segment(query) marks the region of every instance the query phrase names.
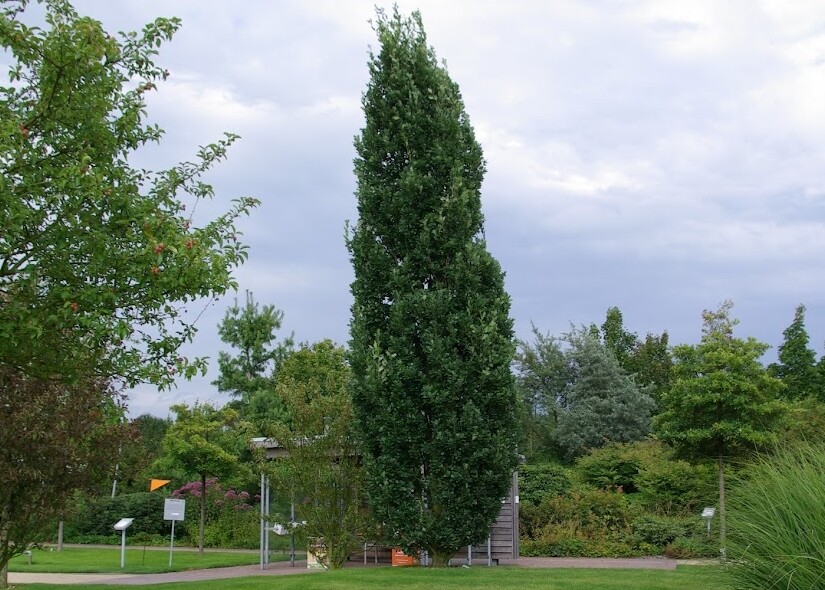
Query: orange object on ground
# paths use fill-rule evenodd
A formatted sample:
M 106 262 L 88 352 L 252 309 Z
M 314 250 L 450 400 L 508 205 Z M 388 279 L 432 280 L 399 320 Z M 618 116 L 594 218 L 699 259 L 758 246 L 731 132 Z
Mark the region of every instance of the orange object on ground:
M 417 558 L 410 556 L 406 555 L 400 548 L 391 548 L 391 563 L 393 567 L 408 566 L 418 565 L 419 562 Z

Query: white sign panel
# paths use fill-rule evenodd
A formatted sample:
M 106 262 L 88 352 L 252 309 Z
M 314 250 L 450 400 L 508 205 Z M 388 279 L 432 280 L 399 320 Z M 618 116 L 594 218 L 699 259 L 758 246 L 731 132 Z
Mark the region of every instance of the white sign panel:
M 114 526 L 114 530 L 122 531 L 128 528 L 132 523 L 134 519 L 132 518 L 123 518 L 117 522 Z
M 183 521 L 185 512 L 185 500 L 181 499 L 174 499 L 170 498 L 166 500 L 165 498 L 163 519 L 169 521 Z

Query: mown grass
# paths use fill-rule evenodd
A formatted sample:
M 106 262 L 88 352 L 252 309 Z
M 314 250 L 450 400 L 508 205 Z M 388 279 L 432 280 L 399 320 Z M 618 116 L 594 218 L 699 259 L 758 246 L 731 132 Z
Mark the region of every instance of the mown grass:
M 220 580 L 138 586 L 128 586 L 136 590 L 196 590 L 208 586 L 210 590 L 268 590 L 276 586 L 279 590 L 348 590 L 377 589 L 428 590 L 435 589 L 458 590 L 705 590 L 731 590 L 726 583 L 725 572 L 714 566 L 681 566 L 674 571 L 652 570 L 560 569 L 524 569 L 509 567 L 481 567 L 432 570 L 417 568 L 358 568 L 280 577 L 264 576 Z M 32 584 L 24 586 L 28 590 L 58 590 L 66 587 L 57 585 Z M 91 587 L 97 590 L 121 590 L 122 586 L 100 585 Z
M 230 552 L 207 552 L 202 555 L 190 548 L 174 550 L 172 568 L 169 568 L 169 550 L 126 548 L 125 567 L 121 570 L 120 565 L 121 550 L 117 548 L 66 548 L 62 551 L 34 550 L 30 566 L 26 556 L 18 556 L 10 561 L 9 572 L 61 573 L 123 573 L 136 574 L 169 572 L 253 564 L 259 561 L 258 553 Z M 284 559 L 282 555 L 273 556 L 272 561 Z

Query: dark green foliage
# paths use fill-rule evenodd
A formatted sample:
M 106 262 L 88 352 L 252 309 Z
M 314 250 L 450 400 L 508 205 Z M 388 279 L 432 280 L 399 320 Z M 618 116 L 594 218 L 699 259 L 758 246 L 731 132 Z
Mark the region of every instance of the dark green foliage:
M 213 383 L 221 392 L 228 392 L 237 400 L 230 404 L 240 413 L 241 417 L 252 424 L 259 435 L 269 435 L 270 424 L 284 421 L 289 417 L 273 388 L 279 366 L 292 350 L 293 340 L 291 335 L 276 345 L 276 332 L 281 326 L 284 313 L 270 304 L 259 308 L 251 292 L 247 291 L 245 304 L 242 308 L 237 301 L 229 308 L 219 327 L 220 339 L 237 350 L 237 357 L 221 351 L 218 358 L 219 376 Z
M 633 493 L 637 491 L 636 480 L 643 465 L 642 458 L 633 450 L 635 448 L 613 443 L 599 449 L 595 449 L 577 460 L 575 468 L 576 473 L 583 482 L 594 487 L 607 490 L 620 488 L 626 493 Z
M 640 501 L 647 509 L 659 514 L 698 514 L 704 506 L 715 506 L 715 468 L 707 462 L 694 464 L 673 458 L 655 461 L 645 464 L 638 474 L 635 481 Z
M 150 467 L 158 458 L 162 452 L 162 442 L 168 429 L 172 423 L 171 419 L 144 414 L 131 421 L 128 426 L 128 434 L 119 444 L 117 478 L 117 492 L 122 493 L 128 493 L 146 491 L 150 480 L 154 475 Z
M 663 553 L 667 557 L 675 559 L 710 558 L 718 558 L 720 554 L 718 545 L 714 540 L 702 535 L 695 535 L 691 537 L 681 537 L 676 539 L 665 548 Z
M 601 325 L 601 331 L 602 341 L 606 349 L 612 352 L 619 364 L 627 373 L 634 373 L 631 363 L 631 356 L 634 349 L 637 345 L 638 338 L 636 334 L 628 331 L 623 324 L 623 317 L 621 312 L 618 307 L 612 307 L 607 310 L 605 322 Z
M 521 502 L 530 502 L 534 504 L 539 504 L 546 498 L 550 498 L 568 493 L 571 488 L 571 484 L 568 468 L 554 463 L 544 463 L 532 465 L 523 465 L 519 467 L 518 477 L 519 483 L 519 494 Z
M 135 518 L 129 529 L 129 536 L 141 533 L 152 535 L 169 535 L 169 524 L 163 520 L 163 508 L 166 495 L 156 492 L 138 492 L 110 497 L 92 497 L 75 495 L 75 504 L 71 516 L 65 521 L 64 540 L 69 543 L 78 542 L 79 538 L 92 535 L 121 537 L 113 529 L 113 525 L 123 517 Z
M 704 506 L 713 503 L 714 472 L 711 466 L 704 464 L 692 464 L 674 458 L 672 449 L 660 443 L 650 441 L 628 444 L 614 444 L 592 451 L 578 460 L 574 472 L 583 483 L 602 489 L 612 489 L 621 488 L 625 493 L 634 494 L 637 502 L 648 510 L 660 514 L 694 514 Z
M 589 449 L 600 447 L 609 442 L 629 442 L 643 439 L 650 432 L 650 416 L 654 406 L 652 399 L 638 388 L 632 378 L 625 373 L 614 356 L 591 334 L 581 331 L 573 331 L 567 337 L 571 347 L 567 355 L 568 364 L 572 369 L 572 381 L 565 394 L 565 404 L 559 413 L 558 424 L 553 437 L 563 449 L 568 460 L 582 455 Z
M 485 164 L 458 89 L 427 44 L 419 13 L 407 19 L 379 11 L 375 26 L 381 48 L 369 58 L 370 81 L 363 99 L 366 124 L 355 143 L 359 221 L 347 240 L 354 268 L 350 363 L 353 371 L 353 402 L 363 444 L 371 507 L 376 519 L 396 534 L 393 541 L 410 551 L 425 549 L 441 565 L 462 545 L 483 540 L 500 507 L 516 463 L 515 388 L 509 366 L 514 354 L 512 323 L 501 268 L 485 247 L 480 197 Z
M 669 389 L 672 379 L 672 371 L 673 361 L 670 350 L 668 334 L 665 330 L 661 335 L 648 334 L 643 342 L 637 342 L 629 361 L 629 369 L 638 385 L 643 386 L 658 404 L 663 394 Z
M 677 539 L 690 537 L 697 533 L 701 533 L 702 525 L 701 518 L 697 516 L 687 518 L 683 517 L 679 518 L 659 516 L 646 514 L 635 519 L 631 525 L 633 535 L 637 543 L 645 543 L 655 547 L 663 548 L 672 543 Z
M 794 319 L 790 326 L 783 332 L 784 340 L 779 348 L 778 363 L 774 363 L 769 366 L 770 373 L 781 380 L 785 386 L 785 398 L 792 400 L 805 399 L 811 397 L 818 397 L 825 401 L 825 394 L 821 392 L 822 385 L 817 369 L 815 352 L 808 347 L 809 337 L 805 327 L 805 305 L 799 305 L 795 311 Z
M 771 376 L 758 360 L 769 347 L 753 338 L 741 339 L 733 337 L 733 330 L 738 321 L 730 317 L 733 302 L 725 301 L 717 311 L 704 311 L 701 343 L 697 345 L 681 345 L 674 348 L 674 380 L 671 388 L 661 399 L 663 412 L 655 419 L 660 438 L 671 444 L 683 455 L 701 458 L 716 458 L 719 466 L 719 499 L 720 541 L 724 555 L 725 543 L 725 494 L 724 471 L 726 459 L 752 452 L 775 442 L 785 407 L 778 399 L 784 387 L 779 380 Z
M 571 378 L 568 363 L 561 345 L 561 340 L 542 333 L 534 326 L 532 327 L 535 343 L 520 341 L 515 359 L 516 382 L 518 391 L 521 411 L 521 438 L 518 446 L 530 461 L 534 461 L 538 457 L 557 454 L 558 450 L 553 437 L 558 417 L 559 407 L 565 403 L 565 394 Z
M 802 444 L 796 447 L 782 449 L 774 455 L 761 457 L 750 466 L 736 479 L 730 494 L 731 557 L 734 558 L 732 573 L 737 588 L 745 590 L 760 590 L 774 588 L 797 590 L 822 588 L 825 574 L 825 509 L 825 478 L 825 445 Z

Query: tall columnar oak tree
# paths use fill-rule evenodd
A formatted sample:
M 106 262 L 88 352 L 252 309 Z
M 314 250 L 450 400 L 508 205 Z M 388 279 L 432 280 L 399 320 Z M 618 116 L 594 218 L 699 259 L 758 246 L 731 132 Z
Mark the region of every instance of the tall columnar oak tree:
M 67 379 L 85 372 L 132 383 L 148 380 L 164 387 L 182 372 L 190 376 L 206 365 L 201 361 L 189 362 L 178 354 L 179 346 L 193 337 L 194 323 L 182 315 L 182 305 L 198 297 L 216 297 L 235 285 L 230 272 L 247 254 L 236 238 L 235 221 L 256 204 L 253 199 L 241 198 L 224 214 L 200 226 L 191 216 L 196 202 L 213 196 L 213 189 L 199 178 L 224 156 L 235 135 L 200 149 L 197 159 L 157 173 L 132 167 L 130 159 L 137 150 L 160 140 L 163 130 L 145 121 L 147 96 L 169 73 L 152 62 L 159 46 L 172 37 L 179 25 L 178 19 L 158 19 L 138 33 L 108 34 L 96 20 L 78 15 L 66 0 L 45 0 L 45 22 L 31 26 L 39 17 L 28 14 L 28 2 L 11 0 L 0 7 L 0 45 L 10 61 L 9 83 L 0 89 L 0 361 L 27 374 Z
M 355 271 L 351 328 L 352 395 L 363 444 L 371 510 L 393 540 L 409 551 L 427 550 L 437 566 L 445 563 L 463 544 L 482 542 L 499 510 L 517 460 L 515 444 L 515 390 L 510 368 L 515 349 L 503 274 L 497 262 L 486 250 L 480 201 L 484 162 L 458 89 L 427 44 L 419 13 L 408 19 L 379 12 L 375 25 L 381 49 L 369 56 L 370 79 L 363 101 L 366 124 L 355 143 L 359 221 L 347 241 Z
M 674 348 L 673 384 L 661 399 L 662 413 L 656 417 L 655 424 L 661 439 L 671 444 L 684 455 L 718 460 L 719 471 L 720 546 L 725 553 L 725 461 L 777 441 L 776 431 L 785 408 L 779 398 L 783 389 L 782 382 L 770 375 L 759 361 L 769 346 L 751 337 L 743 339 L 733 337 L 733 329 L 739 321 L 729 316 L 733 303 L 725 300 L 717 311 L 704 311 L 701 343 L 697 345 L 679 345 Z

